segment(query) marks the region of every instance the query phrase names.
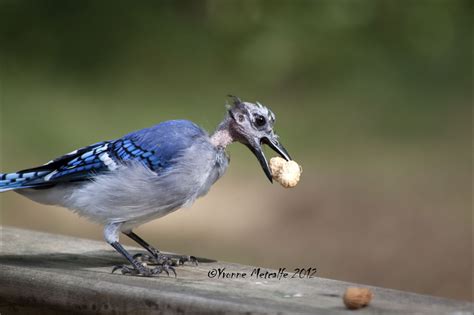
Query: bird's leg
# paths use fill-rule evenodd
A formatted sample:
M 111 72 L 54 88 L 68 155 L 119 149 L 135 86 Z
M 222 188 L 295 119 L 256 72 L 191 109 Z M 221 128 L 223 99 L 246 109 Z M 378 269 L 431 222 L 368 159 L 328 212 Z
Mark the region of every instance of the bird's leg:
M 159 251 L 149 244 L 139 236 L 132 231 L 124 232 L 125 236 L 126 235 L 136 242 L 150 253 L 154 258 L 150 260 L 146 255 L 141 254 L 137 254 L 132 257 L 136 258 L 140 257 L 143 260 L 147 260 L 152 263 L 156 263 L 160 265 L 169 265 L 167 266 L 174 265 L 172 266 L 182 265 L 186 262 L 190 262 L 193 264 L 197 265 L 198 263 L 197 259 L 193 256 L 181 255 L 172 255 L 164 254 Z
M 132 266 L 120 265 L 113 267 L 112 273 L 119 269 L 121 270 L 122 274 L 126 274 L 148 276 L 159 274 L 164 271 L 169 275 L 168 270 L 171 268 L 165 268 L 161 265 L 151 269 L 147 267 L 142 263 L 135 258 L 119 243 L 119 233 L 122 223 L 112 223 L 105 226 L 104 231 L 104 235 L 106 240 L 115 250 L 121 254 L 130 262 Z M 171 269 L 175 274 L 174 269 Z
M 160 254 L 159 250 L 156 249 L 132 231 L 127 231 L 129 232 L 122 232 L 137 243 L 145 249 L 157 260 L 158 260 Z M 136 257 L 137 255 L 133 256 Z

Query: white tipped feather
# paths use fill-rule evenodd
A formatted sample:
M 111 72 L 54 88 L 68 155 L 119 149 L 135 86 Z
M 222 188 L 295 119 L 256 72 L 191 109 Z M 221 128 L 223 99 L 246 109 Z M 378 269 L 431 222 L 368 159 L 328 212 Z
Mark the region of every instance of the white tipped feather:
M 45 176 L 44 179 L 45 181 L 49 181 L 51 178 L 53 176 L 59 172 L 56 170 L 52 172 Z
M 117 163 L 113 160 L 112 159 L 107 152 L 105 152 L 99 156 L 99 159 L 107 166 L 109 170 L 116 170 L 118 167 Z

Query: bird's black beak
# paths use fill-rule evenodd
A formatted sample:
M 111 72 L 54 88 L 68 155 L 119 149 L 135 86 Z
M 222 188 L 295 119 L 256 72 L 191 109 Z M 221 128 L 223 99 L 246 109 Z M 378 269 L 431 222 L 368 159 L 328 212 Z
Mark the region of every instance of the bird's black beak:
M 273 181 L 271 172 L 267 161 L 262 149 L 262 144 L 266 144 L 269 146 L 277 153 L 287 161 L 291 160 L 289 154 L 285 148 L 279 142 L 275 136 L 269 137 L 266 136 L 262 138 L 253 140 L 252 143 L 248 143 L 247 145 L 257 158 L 261 166 L 267 177 L 272 184 Z

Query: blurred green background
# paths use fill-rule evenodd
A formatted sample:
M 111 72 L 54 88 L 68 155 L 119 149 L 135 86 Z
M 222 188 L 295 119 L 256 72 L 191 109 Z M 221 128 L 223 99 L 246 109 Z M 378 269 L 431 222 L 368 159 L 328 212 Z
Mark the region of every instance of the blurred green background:
M 460 299 L 472 299 L 472 167 L 472 1 L 229 1 L 0 1 L 1 172 L 13 171 L 42 164 L 54 157 L 101 140 L 117 138 L 131 131 L 170 119 L 183 118 L 192 120 L 212 132 L 224 114 L 225 95 L 231 93 L 250 101 L 258 100 L 277 113 L 276 131 L 289 151 L 304 168 L 302 181 L 293 191 L 269 184 L 253 155 L 243 146 L 236 143 L 230 147 L 232 162 L 227 174 L 196 205 L 140 227 L 137 232 L 160 249 L 267 267 L 317 267 L 320 276 Z M 102 228 L 60 208 L 41 206 L 10 192 L 1 195 L 0 223 L 102 240 Z

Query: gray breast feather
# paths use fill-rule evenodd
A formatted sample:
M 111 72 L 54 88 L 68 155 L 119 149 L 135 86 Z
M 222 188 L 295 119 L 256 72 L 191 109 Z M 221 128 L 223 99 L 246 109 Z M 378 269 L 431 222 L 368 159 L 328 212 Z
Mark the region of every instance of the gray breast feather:
M 207 193 L 211 185 L 222 176 L 228 165 L 228 159 L 223 150 L 216 149 L 209 141 L 202 140 L 195 143 L 174 161 L 173 166 L 158 175 L 140 163 L 123 165 L 114 171 L 96 176 L 93 180 L 85 183 L 58 185 L 51 189 L 39 190 L 26 190 L 18 192 L 36 201 L 49 204 L 55 204 L 72 209 L 80 215 L 103 224 L 114 222 L 125 222 L 123 230 L 129 229 L 152 219 L 163 216 L 182 207 L 191 205 L 197 198 Z

